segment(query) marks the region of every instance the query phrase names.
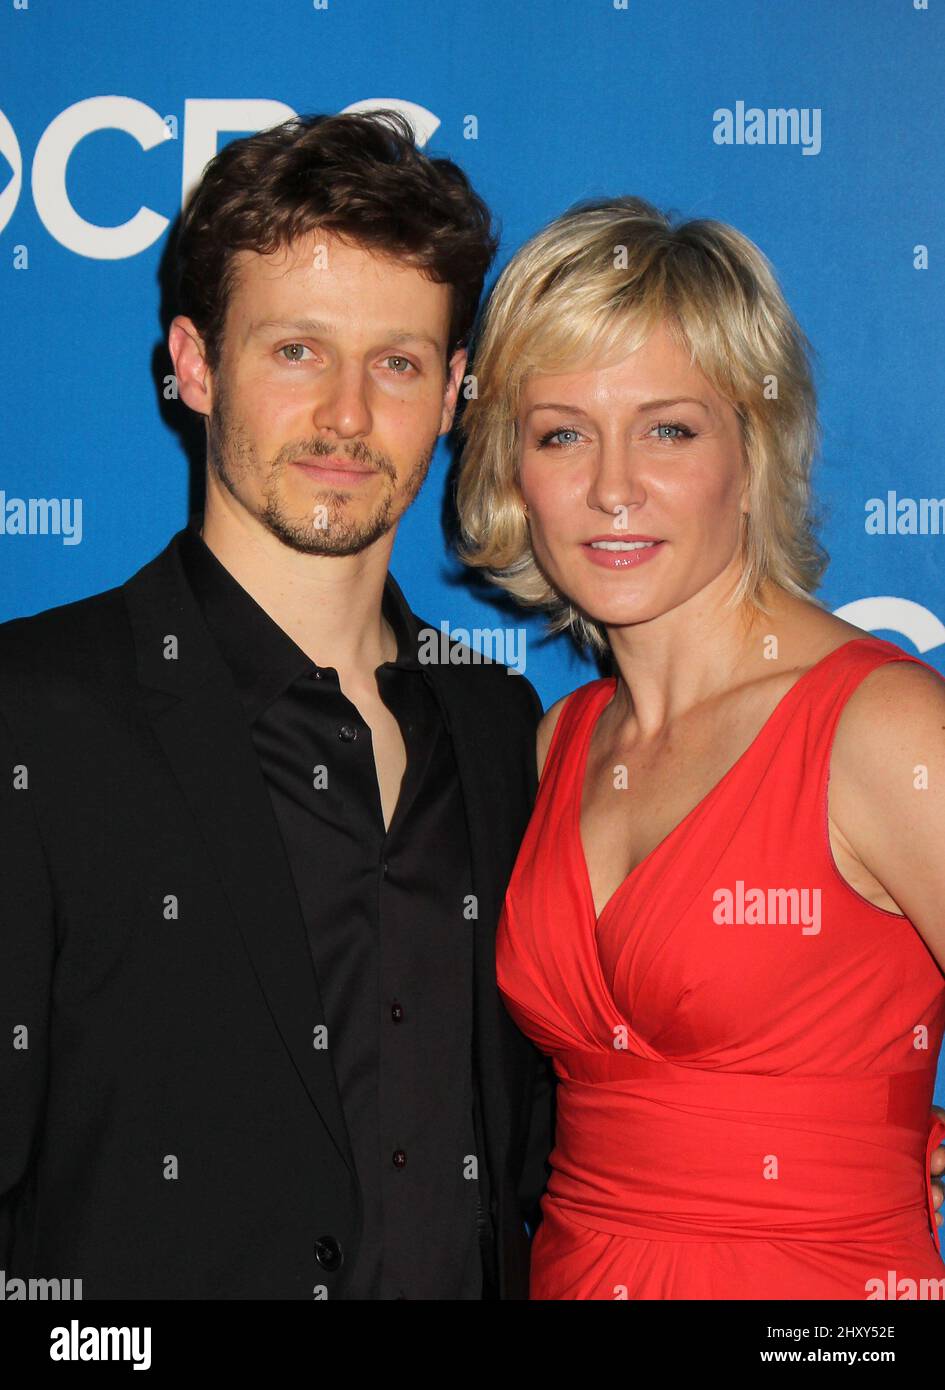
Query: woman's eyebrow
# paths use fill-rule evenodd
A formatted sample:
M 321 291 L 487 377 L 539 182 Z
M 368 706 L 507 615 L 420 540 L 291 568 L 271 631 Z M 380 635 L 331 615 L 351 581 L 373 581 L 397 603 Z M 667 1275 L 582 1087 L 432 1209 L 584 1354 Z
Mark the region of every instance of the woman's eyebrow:
M 699 398 L 680 396 L 678 397 L 653 399 L 639 403 L 635 408 L 639 411 L 643 411 L 667 407 L 684 403 L 692 403 L 708 411 L 708 404 Z M 531 406 L 526 413 L 526 417 L 535 411 L 545 409 L 558 409 L 581 415 L 588 415 L 585 410 L 574 404 L 562 402 L 540 402 Z

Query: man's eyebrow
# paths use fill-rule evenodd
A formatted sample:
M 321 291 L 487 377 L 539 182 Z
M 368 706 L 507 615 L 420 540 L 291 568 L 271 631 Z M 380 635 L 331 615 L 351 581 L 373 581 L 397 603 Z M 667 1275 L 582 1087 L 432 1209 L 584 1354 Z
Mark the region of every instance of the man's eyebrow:
M 659 398 L 639 403 L 636 409 L 640 411 L 648 411 L 654 409 L 665 408 L 684 403 L 691 403 L 708 410 L 706 403 L 698 398 L 681 396 L 673 398 Z M 535 411 L 543 409 L 555 409 L 569 412 L 577 415 L 586 416 L 587 412 L 577 405 L 563 402 L 538 402 L 531 406 L 526 413 L 526 417 Z
M 284 331 L 317 336 L 332 336 L 336 330 L 332 325 L 322 321 L 307 318 L 296 320 L 262 320 L 251 324 L 247 334 L 247 338 L 272 330 Z M 426 343 L 439 352 L 442 348 L 442 344 L 429 334 L 418 330 L 398 328 L 381 334 L 380 338 L 386 343 L 394 344 L 406 342 Z

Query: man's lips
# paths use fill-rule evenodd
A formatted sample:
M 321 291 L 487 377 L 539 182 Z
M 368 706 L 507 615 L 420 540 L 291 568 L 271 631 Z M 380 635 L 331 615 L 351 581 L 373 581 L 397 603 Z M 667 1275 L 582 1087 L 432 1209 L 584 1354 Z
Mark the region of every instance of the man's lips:
M 313 479 L 324 482 L 357 483 L 376 474 L 377 470 L 369 465 L 360 463 L 338 456 L 303 456 L 292 463 Z

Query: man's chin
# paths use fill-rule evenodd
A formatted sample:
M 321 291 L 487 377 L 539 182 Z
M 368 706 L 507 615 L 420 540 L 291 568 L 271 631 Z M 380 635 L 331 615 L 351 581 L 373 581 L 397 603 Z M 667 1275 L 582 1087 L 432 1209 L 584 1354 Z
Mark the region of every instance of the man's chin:
M 340 557 L 362 553 L 390 531 L 397 520 L 386 509 L 362 521 L 341 517 L 320 518 L 316 520 L 288 518 L 281 513 L 268 508 L 261 519 L 271 532 L 289 548 L 304 554 Z

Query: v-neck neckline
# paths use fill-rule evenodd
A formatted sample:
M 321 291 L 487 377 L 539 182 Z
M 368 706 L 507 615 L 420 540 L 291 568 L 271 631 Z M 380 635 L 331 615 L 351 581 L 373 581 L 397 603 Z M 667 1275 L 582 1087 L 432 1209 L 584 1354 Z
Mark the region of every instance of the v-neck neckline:
M 682 818 L 623 878 L 597 914 L 581 829 L 581 817 L 587 765 L 591 741 L 600 718 L 613 699 L 617 689 L 617 677 L 606 677 L 600 688 L 601 694 L 610 688 L 610 698 L 600 706 L 595 699 L 578 756 L 572 810 L 573 829 L 582 870 L 586 894 L 596 930 L 611 907 L 642 868 L 656 856 L 721 789 L 735 771 L 754 750 L 773 722 L 786 706 L 799 687 L 828 661 L 839 653 L 858 643 L 878 640 L 866 635 L 850 639 L 834 648 L 803 672 L 781 697 L 744 750 L 706 793 Z

